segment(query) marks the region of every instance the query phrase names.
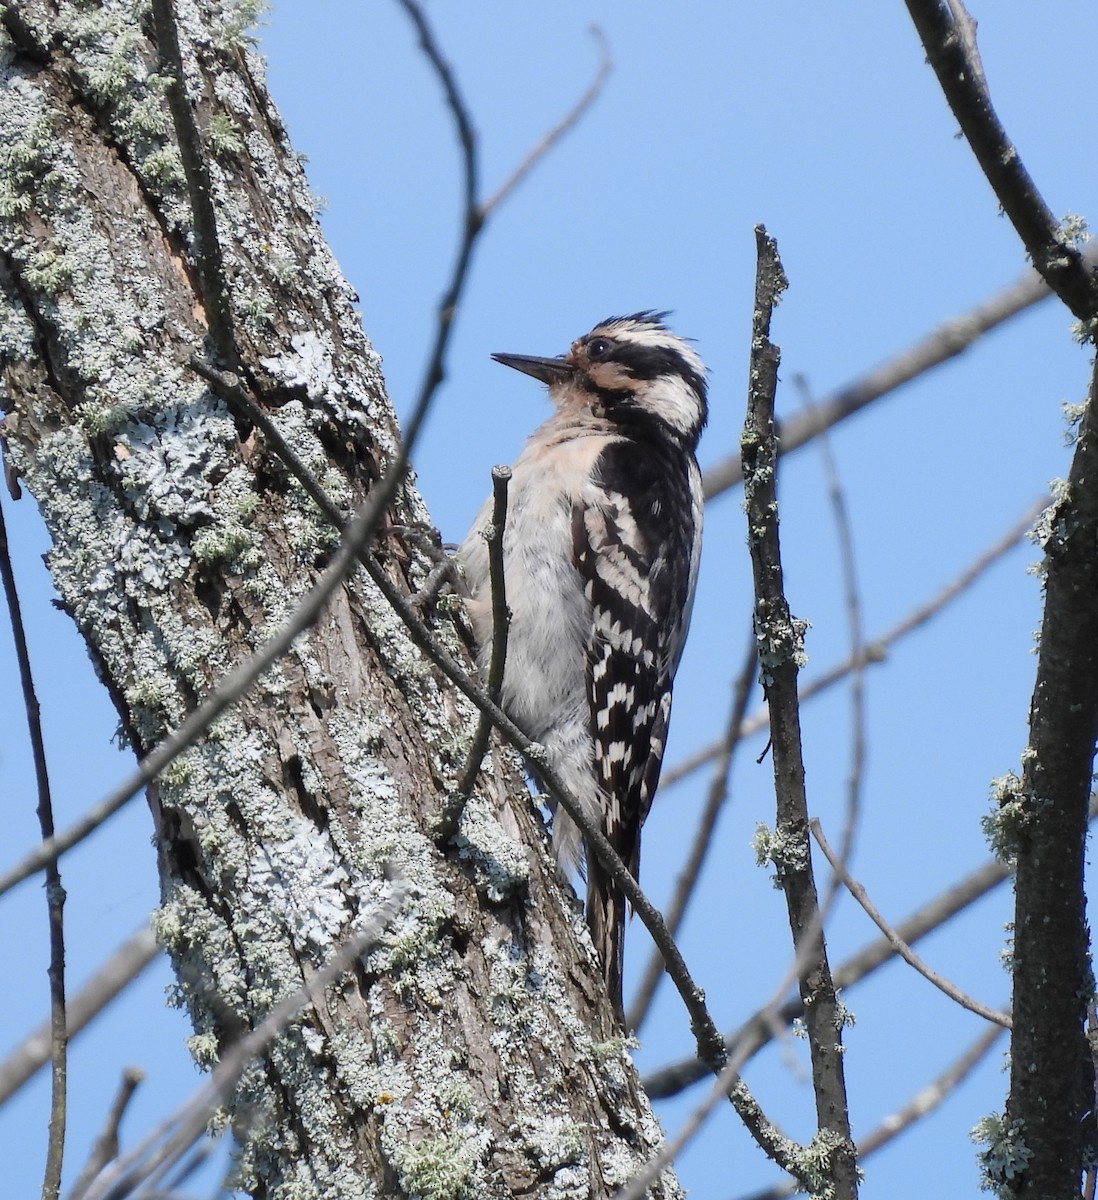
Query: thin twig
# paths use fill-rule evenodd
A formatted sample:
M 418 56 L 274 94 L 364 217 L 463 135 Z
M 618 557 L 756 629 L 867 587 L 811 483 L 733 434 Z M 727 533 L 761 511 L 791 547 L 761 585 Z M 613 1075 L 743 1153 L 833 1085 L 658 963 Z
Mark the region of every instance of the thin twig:
M 442 86 L 462 151 L 463 195 L 462 235 L 449 284 L 438 306 L 435 337 L 425 370 L 417 405 L 425 415 L 432 397 L 445 378 L 445 358 L 460 296 L 463 289 L 477 239 L 484 225 L 485 217 L 477 203 L 478 179 L 478 152 L 476 136 L 468 110 L 449 65 L 444 59 L 420 4 L 415 0 L 397 0 L 416 28 L 421 48 L 434 70 Z M 410 425 L 408 433 L 411 437 L 415 430 Z
M 103 1200 L 127 1191 L 143 1180 L 155 1184 L 205 1131 L 210 1115 L 232 1095 L 248 1063 L 261 1056 L 304 1007 L 312 1004 L 361 957 L 368 952 L 397 915 L 411 889 L 409 884 L 397 877 L 388 898 L 367 913 L 356 932 L 301 987 L 275 1004 L 261 1023 L 225 1051 L 205 1084 L 158 1128 L 145 1138 L 136 1148 L 98 1176 L 86 1192 L 84 1200 Z
M 897 930 L 904 942 L 911 945 L 941 926 L 1009 878 L 1009 867 L 994 859 L 970 874 L 900 923 Z M 844 993 L 898 955 L 895 947 L 886 937 L 880 937 L 861 949 L 840 965 L 834 972 L 835 987 Z M 654 1099 L 664 1099 L 675 1095 L 705 1078 L 708 1073 L 705 1067 L 694 1058 L 685 1058 L 649 1073 L 642 1081 L 648 1095 Z M 748 1059 L 763 1048 L 773 1038 L 773 1025 L 766 1022 L 761 1009 L 726 1037 L 726 1047 L 730 1055 L 739 1053 L 745 1046 Z M 781 1026 L 787 1027 L 803 1016 L 804 1005 L 798 996 L 784 1002 L 776 1015 Z
M 43 1200 L 56 1200 L 60 1190 L 67 1117 L 67 1055 L 68 1033 L 65 990 L 65 948 L 63 914 L 65 895 L 57 862 L 50 862 L 46 872 L 46 896 L 50 954 L 49 963 L 51 1094 L 47 1147 L 42 1190 Z M 35 771 L 37 795 L 37 814 L 43 842 L 54 835 L 54 821 L 49 777 L 39 703 L 36 693 L 16 582 L 11 562 L 5 516 L 0 503 L 0 575 L 6 600 L 19 673 L 27 727 Z
M 833 1143 L 825 1175 L 837 1200 L 850 1200 L 857 1195 L 857 1174 L 850 1130 L 841 1042 L 842 1021 L 829 968 L 810 853 L 797 684 L 804 625 L 792 616 L 785 596 L 778 527 L 775 468 L 777 459 L 773 418 L 780 350 L 769 338 L 772 311 L 787 283 L 775 243 L 762 226 L 756 226 L 757 267 L 747 411 L 741 442 L 745 471 L 745 506 L 755 591 L 755 628 L 764 687 L 769 708 L 776 805 L 775 845 L 782 847 L 775 864 L 786 902 L 796 958 L 804 963 L 797 983 L 805 1005 L 819 1133 Z
M 439 304 L 435 338 L 424 373 L 419 402 L 425 414 L 427 407 L 423 401 L 433 395 L 445 378 L 445 355 L 477 240 L 495 209 L 522 181 L 533 167 L 587 111 L 601 89 L 611 66 L 603 35 L 593 28 L 603 54 L 595 80 L 565 118 L 545 136 L 494 195 L 482 203 L 477 201 L 479 162 L 477 138 L 469 112 L 450 65 L 445 60 L 419 0 L 398 0 L 415 27 L 422 50 L 438 77 L 452 115 L 462 154 L 463 190 L 462 236 L 449 284 Z
M 121 1121 L 136 1089 L 144 1079 L 144 1071 L 135 1067 L 124 1068 L 121 1082 L 102 1129 L 93 1146 L 87 1162 L 72 1187 L 68 1200 L 82 1200 L 92 1183 L 108 1164 L 117 1158 L 119 1151 L 119 1132 Z
M 887 649 L 928 622 L 981 578 L 984 573 L 1023 539 L 1050 502 L 1049 496 L 1036 500 L 1018 521 L 941 591 L 883 634 L 866 642 L 859 658 L 849 657 L 801 687 L 800 696 L 802 704 L 838 683 L 859 666 L 864 667 L 887 661 Z M 661 786 L 664 790 L 685 778 L 715 758 L 722 750 L 724 740 L 713 742 L 695 751 L 668 769 L 663 775 Z M 770 719 L 765 708 L 745 719 L 740 736 L 746 738 L 767 728 Z
M 845 868 L 850 862 L 860 814 L 865 755 L 865 663 L 862 615 L 851 520 L 829 435 L 824 430 L 819 439 L 820 455 L 823 461 L 828 491 L 840 547 L 839 557 L 846 607 L 850 644 L 849 660 L 853 665 L 850 674 L 851 748 L 844 822 L 838 858 Z M 839 877 L 832 875 L 822 905 L 825 925 L 841 887 Z M 807 381 L 803 375 L 795 375 L 794 382 L 807 404 L 811 402 Z
M 503 551 L 503 542 L 506 528 L 508 484 L 512 473 L 510 467 L 498 465 L 492 471 L 494 503 L 491 524 L 481 532 L 487 543 L 493 629 L 487 685 L 488 695 L 493 704 L 499 705 L 504 673 L 510 616 L 506 598 Z M 488 748 L 493 725 L 490 715 L 481 711 L 471 744 L 464 771 L 453 796 L 445 803 L 434 832 L 436 842 L 441 845 L 450 840 L 457 832 L 464 809 L 471 794 Z
M 734 755 L 740 743 L 744 717 L 757 665 L 756 647 L 753 636 L 749 642 L 746 659 L 735 684 L 727 728 L 718 753 L 705 806 L 695 831 L 689 855 L 676 881 L 675 891 L 664 915 L 670 936 L 676 936 L 695 888 L 710 847 L 714 844 L 714 834 L 718 816 L 727 799 L 730 773 Z M 663 958 L 655 949 L 649 958 L 625 1020 L 626 1029 L 639 1030 L 648 1012 L 657 987 L 664 974 Z
M 779 454 L 783 456 L 805 445 L 825 429 L 830 428 L 908 382 L 961 354 L 985 333 L 1053 294 L 1041 276 L 1033 269 L 1027 269 L 1024 275 L 1006 288 L 958 316 L 947 321 L 926 336 L 877 367 L 833 393 L 808 412 L 797 414 L 779 425 Z M 742 464 L 740 455 L 736 454 L 706 470 L 704 477 L 705 494 L 708 501 L 742 482 Z M 1082 253 L 1083 264 L 1092 271 L 1098 263 L 1098 241 L 1090 243 Z
M 689 1115 L 674 1138 L 668 1139 L 648 1161 L 615 1196 L 613 1200 L 638 1200 L 647 1195 L 647 1187 L 699 1132 L 711 1113 L 726 1096 L 734 1095 L 743 1085 L 740 1073 L 754 1049 L 745 1043 L 734 1049 L 723 1069 L 704 1099 Z M 783 998 L 792 984 L 803 976 L 815 954 L 814 939 L 821 933 L 822 913 L 817 910 L 814 928 L 807 930 L 797 951 L 770 998 L 759 1014 L 760 1021 L 772 1030 L 778 1027 Z M 802 1159 L 798 1165 L 784 1168 L 796 1178 L 795 1191 L 807 1191 Z M 833 1148 L 820 1147 L 826 1156 L 833 1153 Z M 818 1166 L 814 1178 L 819 1180 L 821 1170 Z
M 102 962 L 93 975 L 77 992 L 66 997 L 67 1032 L 70 1042 L 126 987 L 159 956 L 161 950 L 149 925 L 145 924 Z M 50 1021 L 47 1020 L 28 1035 L 0 1064 L 0 1105 L 2 1105 L 50 1059 Z
M 891 943 L 899 956 L 948 997 L 967 1010 L 1005 1028 L 1012 1028 L 1012 1023 L 1009 1014 L 989 1008 L 965 993 L 931 968 L 917 956 L 874 906 L 863 886 L 849 876 L 843 863 L 830 846 L 817 818 L 810 821 L 811 832 L 837 876 L 866 913 Z
M 995 113 L 975 48 L 971 20 L 959 22 L 956 13 L 965 11 L 959 0 L 906 0 L 906 5 L 945 98 L 1000 205 L 1017 232 L 1034 267 L 1077 318 L 1088 322 L 1098 314 L 1098 282 L 1048 207 Z
M 599 26 L 593 25 L 588 29 L 598 44 L 600 59 L 595 78 L 573 107 L 555 127 L 551 128 L 494 194 L 480 205 L 480 218 L 485 219 L 510 195 L 542 157 L 569 131 L 580 121 L 600 93 L 613 67 L 606 38 Z

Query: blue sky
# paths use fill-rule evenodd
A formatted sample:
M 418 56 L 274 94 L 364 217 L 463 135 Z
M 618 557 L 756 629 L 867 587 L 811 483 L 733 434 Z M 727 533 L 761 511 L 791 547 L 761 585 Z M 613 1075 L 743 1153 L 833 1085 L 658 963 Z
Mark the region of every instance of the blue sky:
M 615 68 L 594 108 L 491 219 L 461 304 L 445 382 L 415 458 L 419 483 L 445 540 L 459 541 L 488 488 L 491 465 L 511 460 L 548 409 L 538 386 L 490 362 L 491 351 L 556 354 L 607 314 L 667 308 L 710 366 L 712 419 L 699 456 L 706 466 L 734 451 L 743 419 L 756 221 L 777 237 L 791 286 L 773 322 L 783 352 L 779 411 L 797 410 L 796 373 L 822 396 L 1016 278 L 1025 258 L 947 110 L 901 3 L 573 3 L 431 5 L 438 40 L 464 91 L 480 135 L 483 195 L 490 194 L 586 87 L 598 63 L 590 23 L 604 30 Z M 458 153 L 440 91 L 397 4 L 320 1 L 275 4 L 260 32 L 272 92 L 325 206 L 323 226 L 360 302 L 399 412 L 415 393 L 459 226 Z M 1068 313 L 1051 301 L 985 339 L 966 356 L 845 423 L 832 439 L 852 515 L 867 635 L 877 635 L 943 586 L 1015 519 L 1068 462 L 1061 405 L 1083 398 L 1090 355 L 1070 340 Z M 869 758 L 854 871 L 886 914 L 898 920 L 988 856 L 979 827 L 991 779 L 1016 766 L 1024 741 L 1040 595 L 1032 547 L 1019 547 L 941 619 L 900 646 L 867 677 Z M 1098 104 L 1093 62 L 1098 12 L 1082 0 L 1043 5 L 1003 0 L 973 5 L 987 74 L 998 111 L 1054 212 L 1096 216 L 1098 183 L 1086 133 Z M 732 1027 L 767 999 L 789 960 L 784 905 L 750 850 L 755 823 L 773 820 L 769 762 L 755 766 L 759 743 L 741 761 L 682 944 L 722 1026 Z M 70 821 L 122 776 L 129 762 L 110 747 L 115 719 L 67 619 L 54 610 L 40 557 L 48 546 L 30 500 L 5 505 L 45 716 L 59 824 Z M 845 997 L 859 1021 L 846 1037 L 854 1129 L 865 1133 L 946 1067 L 981 1027 L 898 963 Z M 167 968 L 155 968 L 73 1047 L 71 1167 L 82 1161 L 125 1063 L 141 1064 L 149 1076 L 123 1129 L 130 1143 L 195 1086 L 182 1017 L 163 1008 Z M 751 581 L 738 493 L 711 505 L 695 621 L 678 681 L 669 763 L 719 735 L 747 633 Z M 158 901 L 150 821 L 138 800 L 63 863 L 71 987 L 75 987 Z M 793 611 L 810 622 L 807 678 L 845 654 L 848 637 L 836 536 L 819 455 L 812 447 L 787 460 L 780 476 L 783 548 Z M 997 1054 L 929 1120 L 865 1164 L 865 1197 L 908 1196 L 932 1155 L 938 1195 L 973 1194 L 978 1184 L 968 1129 L 1003 1100 L 1006 1080 Z M 987 1003 L 1004 1005 L 1010 988 L 998 961 L 1011 901 L 1004 889 L 922 944 L 923 957 Z M 0 904 L 0 948 L 20 969 L 1 1001 L 7 1045 L 46 1012 L 44 899 L 32 883 Z M 681 1180 L 698 1197 L 742 1196 L 776 1176 L 727 1110 L 679 1161 Z M 809 803 L 834 835 L 841 821 L 850 746 L 849 699 L 839 689 L 804 710 Z M 705 772 L 660 796 L 646 828 L 643 882 L 658 903 L 667 899 L 708 782 Z M 791 1136 L 810 1137 L 813 1110 L 804 1044 L 790 1041 L 752 1062 L 747 1081 Z M 33 776 L 12 695 L 0 735 L 0 795 L 6 799 L 5 864 L 34 842 Z M 0 1114 L 0 1145 L 21 1147 L 5 1167 L 14 1195 L 32 1195 L 39 1184 L 48 1089 L 42 1076 Z M 690 1051 L 689 1029 L 678 999 L 663 990 L 637 1056 L 645 1070 Z M 858 948 L 876 932 L 847 898 L 828 933 L 834 962 Z M 627 982 L 648 953 L 638 924 L 627 948 Z M 660 1107 L 673 1132 L 699 1094 Z M 0 673 L 14 672 L 8 639 L 0 636 Z

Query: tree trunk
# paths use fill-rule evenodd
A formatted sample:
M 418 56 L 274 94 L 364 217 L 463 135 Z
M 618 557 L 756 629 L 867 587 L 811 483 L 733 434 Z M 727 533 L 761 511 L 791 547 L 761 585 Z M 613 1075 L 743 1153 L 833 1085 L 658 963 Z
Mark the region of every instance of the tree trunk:
M 580 915 L 562 896 L 518 762 L 496 747 L 449 852 L 440 852 L 428 831 L 463 765 L 476 714 L 416 649 L 376 588 L 360 570 L 276 668 L 164 774 L 152 792 L 164 901 L 157 920 L 195 1026 L 194 1055 L 206 1064 L 326 961 L 386 890 L 390 864 L 414 884 L 414 895 L 382 943 L 248 1069 L 236 1099 L 243 1188 L 267 1197 L 606 1195 L 650 1153 L 661 1137 L 619 1036 Z M 0 98 L 0 280 L 6 300 L 0 332 L 5 437 L 11 463 L 37 499 L 54 542 L 49 565 L 62 600 L 83 633 L 136 753 L 145 754 L 281 622 L 329 561 L 337 538 L 256 432 L 237 420 L 186 364 L 205 349 L 208 319 L 197 280 L 192 212 L 146 4 L 30 1 L 1 8 L 5 63 Z M 187 95 L 205 146 L 242 373 L 290 443 L 344 508 L 359 505 L 392 456 L 397 431 L 375 354 L 362 333 L 352 295 L 319 235 L 305 181 L 237 23 L 242 4 L 178 0 Z M 375 553 L 393 582 L 414 591 L 431 564 L 394 529 L 384 527 Z M 419 497 L 405 486 L 387 517 L 390 528 L 427 523 Z M 437 637 L 460 654 L 454 629 L 438 617 Z M 670 1174 L 653 1195 L 679 1194 Z

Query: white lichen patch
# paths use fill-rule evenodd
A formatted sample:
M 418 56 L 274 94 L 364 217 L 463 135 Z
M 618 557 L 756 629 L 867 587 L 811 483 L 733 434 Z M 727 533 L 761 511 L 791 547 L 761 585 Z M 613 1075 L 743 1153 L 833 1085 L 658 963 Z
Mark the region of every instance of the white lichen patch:
M 310 331 L 292 335 L 291 342 L 293 353 L 262 359 L 261 363 L 270 373 L 288 386 L 303 388 L 310 400 L 316 401 L 322 398 L 336 399 L 342 390 L 342 384 L 334 369 L 334 359 L 331 347 L 315 332 Z
M 457 1200 L 484 1195 L 488 1182 L 484 1166 L 490 1144 L 487 1131 L 481 1127 L 471 1126 L 436 1137 L 428 1137 L 408 1142 L 395 1143 L 391 1152 L 392 1161 L 406 1194 L 426 1200 Z
M 157 411 L 144 420 L 132 422 L 114 433 L 117 472 L 136 515 L 142 522 L 158 523 L 166 535 L 176 533 L 178 525 L 189 526 L 216 517 L 212 507 L 209 476 L 212 462 L 223 457 L 227 447 L 236 441 L 232 424 L 224 414 L 197 409 L 192 403 Z
M 477 886 L 491 903 L 505 903 L 525 886 L 529 877 L 529 851 L 523 843 L 506 832 L 500 823 L 495 806 L 477 792 L 469 798 L 463 812 L 459 836 L 454 840 L 459 856 L 474 866 Z
M 269 898 L 275 918 L 287 926 L 299 951 L 314 954 L 331 946 L 348 924 L 350 911 L 347 894 L 348 875 L 334 853 L 331 845 L 305 817 L 290 815 L 286 822 L 295 828 L 291 837 L 266 842 L 256 848 L 249 873 L 253 887 Z

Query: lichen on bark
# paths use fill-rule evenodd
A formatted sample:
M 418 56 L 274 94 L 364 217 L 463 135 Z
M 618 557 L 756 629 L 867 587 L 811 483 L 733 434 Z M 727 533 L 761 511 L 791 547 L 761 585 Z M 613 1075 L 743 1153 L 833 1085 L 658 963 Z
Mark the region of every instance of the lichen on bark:
M 379 944 L 248 1069 L 232 1106 L 243 1139 L 240 1184 L 266 1197 L 609 1195 L 661 1140 L 606 1001 L 581 916 L 563 894 L 515 757 L 496 747 L 446 854 L 429 835 L 441 801 L 460 775 L 475 713 L 419 652 L 371 580 L 356 573 L 277 666 L 149 789 L 164 893 L 156 925 L 179 975 L 175 997 L 194 1021 L 193 1053 L 204 1066 L 310 977 L 386 892 L 393 869 L 413 884 L 411 898 Z M 337 539 L 266 444 L 187 365 L 207 350 L 205 313 L 193 261 L 195 232 L 146 4 L 30 1 L 0 22 L 0 400 L 8 459 L 36 500 L 54 543 L 49 563 L 61 601 L 82 632 L 135 752 L 146 753 L 281 622 L 330 561 Z M 241 371 L 288 441 L 342 507 L 360 504 L 393 455 L 398 434 L 376 356 L 361 329 L 352 294 L 317 230 L 306 180 L 263 83 L 261 62 L 240 40 L 240 4 L 178 0 L 187 95 L 205 141 Z M 400 530 L 429 523 L 412 485 L 402 487 L 373 551 L 395 585 L 414 592 L 430 565 Z M 443 614 L 435 631 L 456 655 L 464 645 Z M 680 1194 L 669 1173 L 652 1194 Z

